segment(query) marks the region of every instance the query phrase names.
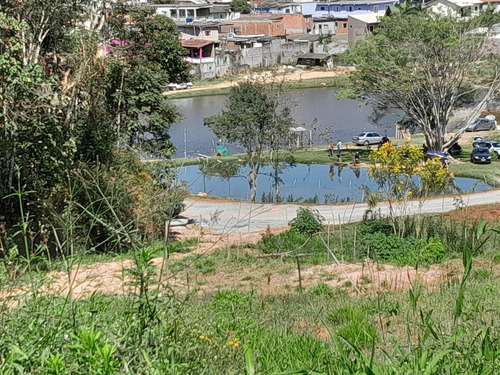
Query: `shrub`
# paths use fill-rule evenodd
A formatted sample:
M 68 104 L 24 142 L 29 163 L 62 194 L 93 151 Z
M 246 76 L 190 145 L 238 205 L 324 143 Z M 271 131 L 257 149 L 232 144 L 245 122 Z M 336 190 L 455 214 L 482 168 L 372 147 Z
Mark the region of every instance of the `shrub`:
M 380 219 L 378 220 L 365 220 L 361 222 L 358 226 L 358 231 L 361 237 L 362 236 L 373 233 L 379 232 L 388 235 L 392 234 L 394 231 L 393 227 L 390 223 L 388 219 Z
M 323 230 L 322 223 L 323 217 L 316 211 L 317 210 L 313 211 L 309 209 L 302 208 L 297 209 L 297 216 L 288 223 L 291 227 L 291 231 L 295 231 L 303 234 L 312 235 L 319 232 Z
M 378 261 L 395 263 L 398 264 L 409 264 L 414 265 L 416 262 L 416 250 L 419 246 L 419 241 L 413 237 L 401 238 L 393 234 L 387 235 L 381 232 L 377 232 L 365 235 L 362 241 L 369 249 L 369 253 L 370 257 Z
M 442 242 L 439 238 L 430 238 L 426 244 L 422 248 L 420 252 L 420 261 L 427 264 L 438 263 L 442 261 L 445 258 L 446 252 L 445 248 Z

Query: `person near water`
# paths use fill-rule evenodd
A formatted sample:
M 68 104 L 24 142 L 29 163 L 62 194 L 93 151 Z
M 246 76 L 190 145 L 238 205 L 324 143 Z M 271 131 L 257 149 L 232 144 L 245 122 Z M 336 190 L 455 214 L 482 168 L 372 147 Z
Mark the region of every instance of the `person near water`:
M 341 155 L 341 150 L 342 144 L 340 140 L 339 139 L 336 145 L 337 149 L 337 157 L 340 157 Z

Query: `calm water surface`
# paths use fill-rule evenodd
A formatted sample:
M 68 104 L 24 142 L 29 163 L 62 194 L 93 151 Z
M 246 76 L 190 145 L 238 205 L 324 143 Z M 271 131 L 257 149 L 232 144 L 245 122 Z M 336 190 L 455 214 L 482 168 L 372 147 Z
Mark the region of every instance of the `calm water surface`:
M 366 198 L 362 186 L 367 186 L 370 191 L 375 191 L 379 188 L 369 177 L 366 169 L 313 164 L 312 165 L 298 164 L 285 169 L 279 176 L 281 180 L 279 187 L 280 194 L 284 201 L 301 201 L 315 199 L 320 203 L 333 203 L 353 201 L 360 202 Z M 240 167 L 236 175 L 229 178 L 224 178 L 213 176 L 205 176 L 201 174 L 197 165 L 179 168 L 179 179 L 189 181 L 189 190 L 193 195 L 202 192 L 207 193 L 209 197 L 228 198 L 242 200 L 249 200 L 249 189 L 247 179 L 249 171 L 247 167 Z M 258 181 L 257 201 L 268 200 L 269 194 L 274 195 L 274 187 L 273 169 L 269 167 L 261 168 Z M 469 192 L 489 190 L 491 187 L 484 183 L 474 179 L 466 178 L 453 178 L 453 192 Z
M 310 129 L 314 119 L 316 119 L 316 129 L 313 133 L 314 144 L 325 144 L 325 140 L 317 139 L 321 131 L 331 127 L 333 137 L 344 142 L 351 141 L 353 136 L 364 130 L 376 130 L 391 137 L 394 135 L 396 122 L 399 118 L 393 115 L 389 115 L 380 120 L 377 127 L 369 120 L 373 114 L 373 110 L 359 101 L 344 99 L 340 100 L 336 99 L 336 91 L 331 88 L 315 88 L 309 89 L 294 90 L 290 92 L 289 104 L 294 108 L 292 115 L 296 121 L 295 125 Z M 218 114 L 226 108 L 227 96 L 222 95 L 180 99 L 171 99 L 170 103 L 176 106 L 184 116 L 183 122 L 172 125 L 169 132 L 173 143 L 177 150 L 175 157 L 195 157 L 200 154 L 213 155 L 217 139 L 211 130 L 203 125 L 203 118 Z M 243 152 L 243 148 L 237 144 L 228 144 L 231 154 Z

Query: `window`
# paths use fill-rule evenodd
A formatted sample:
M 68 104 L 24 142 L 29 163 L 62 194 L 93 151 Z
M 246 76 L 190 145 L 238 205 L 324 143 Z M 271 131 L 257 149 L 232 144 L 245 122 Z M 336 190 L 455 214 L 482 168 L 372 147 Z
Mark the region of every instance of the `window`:
M 361 10 L 363 8 L 359 7 L 358 6 L 357 10 Z
M 170 14 L 172 18 L 176 18 L 177 16 L 177 10 L 173 9 L 171 11 L 170 9 Z
M 209 31 L 204 31 L 204 35 L 207 36 L 211 36 L 212 35 L 212 31 L 208 30 Z
M 324 11 L 325 9 L 325 7 L 324 6 L 320 6 L 320 10 Z
M 372 34 L 374 30 L 374 26 L 372 25 L 369 26 L 369 30 Z
M 345 21 L 342 25 L 342 26 L 344 29 L 347 28 L 347 24 Z
M 379 6 L 374 6 L 373 8 L 373 12 L 376 13 L 380 12 L 379 11 Z
M 326 23 L 324 26 L 323 24 L 323 29 L 329 29 L 329 27 Z
M 335 12 L 339 12 L 340 10 L 340 6 L 334 6 L 333 9 Z
M 180 9 L 179 12 L 179 17 L 181 17 L 181 18 L 186 16 L 186 11 L 184 9 Z
M 353 11 L 353 7 L 352 6 L 348 6 L 347 9 L 348 12 L 352 12 Z

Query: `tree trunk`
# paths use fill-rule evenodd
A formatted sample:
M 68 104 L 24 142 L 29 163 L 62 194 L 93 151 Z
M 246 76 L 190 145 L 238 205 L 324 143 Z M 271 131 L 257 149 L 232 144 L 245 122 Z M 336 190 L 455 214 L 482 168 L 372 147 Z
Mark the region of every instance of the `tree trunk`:
M 260 165 L 258 163 L 252 162 L 248 165 L 250 166 L 250 171 L 248 180 L 250 191 L 250 201 L 255 203 L 256 199 L 257 187 L 257 179 Z

